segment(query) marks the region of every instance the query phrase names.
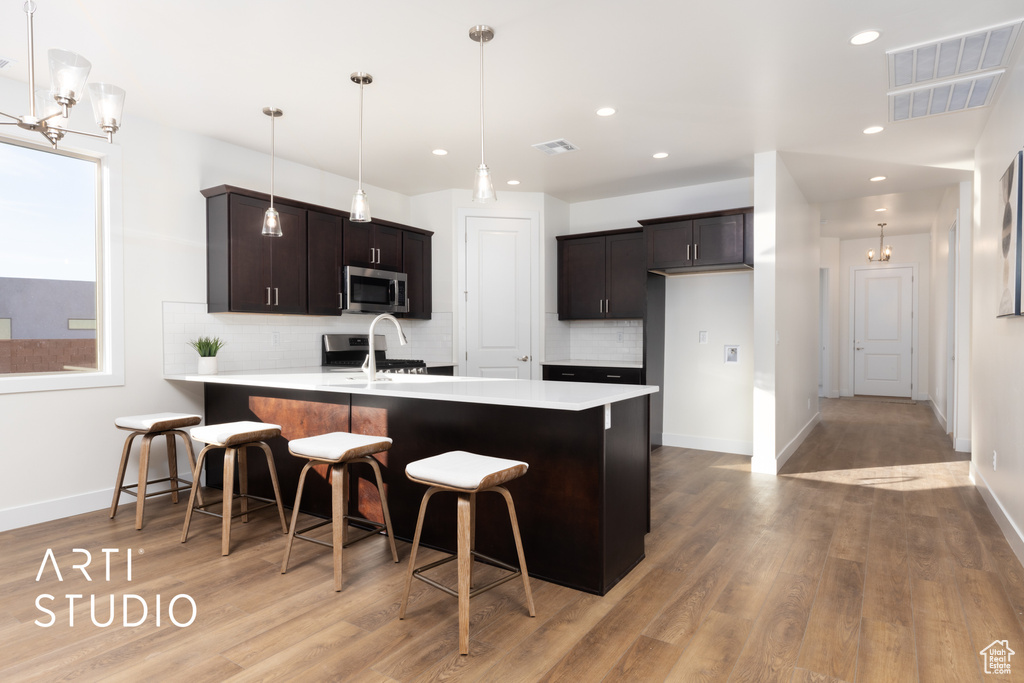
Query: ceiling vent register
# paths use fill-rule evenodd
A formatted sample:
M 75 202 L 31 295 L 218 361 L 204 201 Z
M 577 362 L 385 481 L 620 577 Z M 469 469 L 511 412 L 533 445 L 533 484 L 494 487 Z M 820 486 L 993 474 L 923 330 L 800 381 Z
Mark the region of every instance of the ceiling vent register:
M 555 155 L 570 152 L 578 151 L 579 148 L 565 139 L 559 139 L 535 144 L 531 146 L 541 151 L 547 155 Z
M 1018 22 L 911 47 L 887 52 L 889 85 L 888 103 L 889 121 L 900 121 L 988 106 L 992 100 L 1001 76 L 1006 70 L 1023 22 Z
M 5 71 L 11 69 L 13 65 L 16 60 L 0 56 L 0 71 Z

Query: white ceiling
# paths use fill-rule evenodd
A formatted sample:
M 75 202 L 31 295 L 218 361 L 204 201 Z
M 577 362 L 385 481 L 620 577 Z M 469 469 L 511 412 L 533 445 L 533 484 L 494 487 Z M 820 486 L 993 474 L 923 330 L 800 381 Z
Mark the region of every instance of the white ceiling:
M 375 79 L 365 92 L 364 182 L 410 195 L 469 185 L 479 158 L 478 97 L 478 45 L 468 38 L 469 27 L 483 22 L 494 27 L 496 38 L 485 46 L 487 159 L 499 192 L 542 192 L 572 202 L 749 176 L 755 152 L 780 149 L 809 200 L 821 204 L 829 226 L 848 225 L 855 235 L 875 232 L 877 201 L 889 201 L 887 233 L 906 231 L 908 222 L 927 230 L 944 187 L 970 176 L 974 148 L 990 110 L 983 109 L 888 125 L 886 51 L 1024 18 L 1021 0 L 858 0 L 852 3 L 803 0 L 652 1 L 452 0 L 396 0 L 358 3 L 338 0 L 177 0 L 171 3 L 118 0 L 38 0 L 35 22 L 38 80 L 47 84 L 45 49 L 62 46 L 93 61 L 92 80 L 112 82 L 128 90 L 124 128 L 138 116 L 258 150 L 269 151 L 269 120 L 260 112 L 265 105 L 281 107 L 286 115 L 277 121 L 277 154 L 283 158 L 349 177 L 356 176 L 358 87 L 349 81 L 351 71 L 368 71 Z M 0 56 L 19 60 L 4 76 L 27 82 L 25 19 L 18 0 L 0 6 Z M 548 157 L 530 145 L 559 138 L 569 139 L 581 151 Z M 882 39 L 861 48 L 849 45 L 848 37 L 867 27 L 882 31 Z M 600 119 L 593 112 L 603 105 L 617 108 L 616 116 Z M 869 137 L 860 131 L 877 123 L 886 131 Z M 437 146 L 450 150 L 445 158 L 430 154 Z M 868 176 L 888 175 L 884 183 L 868 183 Z M 514 191 L 504 183 L 513 178 L 522 182 Z M 657 150 L 670 153 L 667 159 L 651 159 Z

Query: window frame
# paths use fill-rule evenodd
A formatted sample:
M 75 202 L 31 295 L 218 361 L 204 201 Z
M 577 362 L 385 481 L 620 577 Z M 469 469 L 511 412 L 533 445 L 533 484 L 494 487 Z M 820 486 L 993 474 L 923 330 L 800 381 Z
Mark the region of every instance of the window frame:
M 124 386 L 124 333 L 122 152 L 119 146 L 86 139 L 61 142 L 58 150 L 17 137 L 2 135 L 0 142 L 44 152 L 97 162 L 97 188 L 96 311 L 97 372 L 74 371 L 34 374 L 0 375 L 0 394 Z

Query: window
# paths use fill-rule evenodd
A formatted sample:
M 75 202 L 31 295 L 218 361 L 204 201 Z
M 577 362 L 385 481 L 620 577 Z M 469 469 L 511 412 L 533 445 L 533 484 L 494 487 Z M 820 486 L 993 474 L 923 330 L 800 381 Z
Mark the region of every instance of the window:
M 112 253 L 120 254 L 120 228 L 108 211 L 113 190 L 120 190 L 119 154 L 59 151 L 0 138 L 0 244 L 0 363 L 0 393 L 122 384 L 120 273 L 111 273 Z

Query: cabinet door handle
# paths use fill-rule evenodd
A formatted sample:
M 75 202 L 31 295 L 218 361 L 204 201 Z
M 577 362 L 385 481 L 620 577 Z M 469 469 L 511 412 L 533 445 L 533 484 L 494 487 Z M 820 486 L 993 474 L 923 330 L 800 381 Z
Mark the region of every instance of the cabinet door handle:
M 610 313 L 610 299 L 605 299 L 605 313 Z
M 687 247 L 687 255 L 686 260 L 689 261 L 691 260 L 691 252 L 690 248 L 691 246 L 688 242 Z
M 268 286 L 266 289 L 267 296 L 266 305 L 269 306 L 271 305 L 271 288 Z
M 603 299 L 599 299 L 599 311 L 600 313 L 604 313 L 604 301 Z
M 274 304 L 275 306 L 279 305 L 279 290 L 276 286 L 274 289 Z
M 378 248 L 374 251 L 376 251 L 376 260 L 375 262 L 378 266 L 381 262 L 381 253 L 379 248 Z
M 375 259 L 374 248 L 370 247 L 370 263 L 372 266 L 375 262 Z
M 699 260 L 699 246 L 698 244 L 694 244 L 694 258 L 693 260 L 695 261 Z
M 339 297 L 339 304 L 338 308 L 343 310 L 344 306 L 343 299 L 343 294 L 344 293 L 340 292 L 338 293 Z

